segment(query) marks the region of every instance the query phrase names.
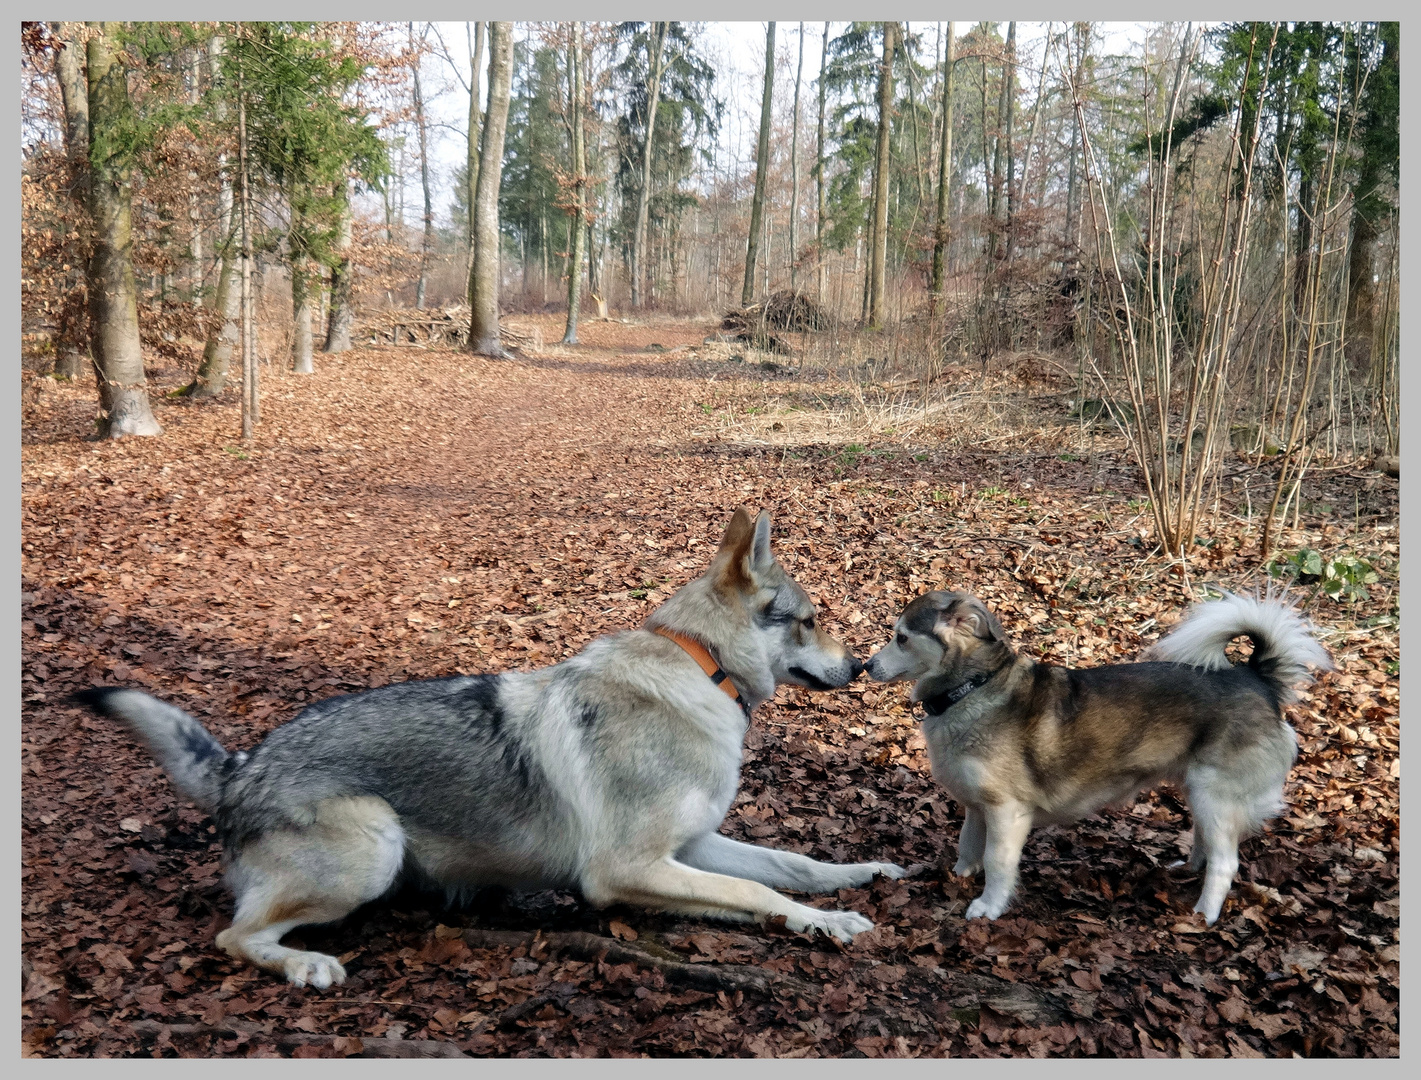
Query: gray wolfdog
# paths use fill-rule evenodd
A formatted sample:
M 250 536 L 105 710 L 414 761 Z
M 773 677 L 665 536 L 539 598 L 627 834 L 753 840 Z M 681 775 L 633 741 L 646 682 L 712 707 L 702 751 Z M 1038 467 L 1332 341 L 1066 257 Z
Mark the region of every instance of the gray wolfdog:
M 640 629 L 600 637 L 569 660 L 541 670 L 407 682 L 315 703 L 248 752 L 229 753 L 194 718 L 139 691 L 104 687 L 84 691 L 79 700 L 128 724 L 187 797 L 212 814 L 225 848 L 226 881 L 236 897 L 235 922 L 216 938 L 226 952 L 301 984 L 324 988 L 346 976 L 334 957 L 282 947 L 281 937 L 299 925 L 334 922 L 409 877 L 458 897 L 484 886 L 575 889 L 596 907 L 621 902 L 689 915 L 744 921 L 783 916 L 791 930 L 817 930 L 846 941 L 873 924 L 856 911 L 821 910 L 791 901 L 773 889 L 827 892 L 905 873 L 892 863 L 825 864 L 800 855 L 737 842 L 716 832 L 738 789 L 743 739 L 752 710 L 784 682 L 825 689 L 847 685 L 863 668 L 847 648 L 817 627 L 813 603 L 772 556 L 768 515 L 754 520 L 737 509 L 708 570 L 659 606 Z
M 1281 712 L 1310 665 L 1331 670 L 1331 660 L 1296 613 L 1281 603 L 1235 596 L 1193 606 L 1180 626 L 1149 649 L 1146 662 L 1077 669 L 1049 666 L 1015 653 L 998 621 L 977 598 L 965 593 L 934 591 L 909 603 L 896 622 L 894 638 L 868 661 L 865 669 L 877 681 L 917 680 L 911 697 L 925 706 L 923 728 L 934 776 L 966 810 L 954 874 L 970 876 L 985 868 L 985 891 L 967 907 L 966 918 L 1001 916 L 1012 898 L 1023 845 L 1033 825 L 1071 822 L 1166 779 L 1185 789 L 1195 824 L 1189 868 L 1207 870 L 1196 910 L 1214 924 L 1238 869 L 1238 842 L 1282 809 L 1283 784 L 1297 753 L 1296 736 Z M 1244 634 L 1253 641 L 1249 663 L 1232 666 L 1224 651 L 1229 641 Z

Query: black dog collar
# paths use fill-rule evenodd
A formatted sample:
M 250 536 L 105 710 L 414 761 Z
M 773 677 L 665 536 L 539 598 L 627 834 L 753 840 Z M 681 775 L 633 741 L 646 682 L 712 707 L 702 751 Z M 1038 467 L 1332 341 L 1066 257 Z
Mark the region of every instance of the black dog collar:
M 925 711 L 931 715 L 939 715 L 974 691 L 987 683 L 997 672 L 978 674 L 948 690 L 922 701 Z

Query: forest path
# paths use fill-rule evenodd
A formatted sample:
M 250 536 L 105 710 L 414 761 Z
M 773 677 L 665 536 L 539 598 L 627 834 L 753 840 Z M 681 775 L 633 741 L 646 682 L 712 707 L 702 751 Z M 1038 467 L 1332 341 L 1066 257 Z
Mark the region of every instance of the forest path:
M 966 588 L 986 597 L 1021 649 L 1079 665 L 1129 659 L 1181 609 L 1180 587 L 1141 561 L 1129 468 L 1024 448 L 883 440 L 871 445 L 767 440 L 768 414 L 848 393 L 821 372 L 799 375 L 698 350 L 709 323 L 585 324 L 579 348 L 545 347 L 503 362 L 440 349 L 362 349 L 319 361 L 316 376 L 267 378 L 263 420 L 249 449 L 240 445 L 236 404 L 161 403 L 162 439 L 82 442 L 93 386 L 50 385 L 28 412 L 22 443 L 22 925 L 27 1052 L 49 1056 L 199 1053 L 220 1055 L 442 1053 L 777 1055 L 1218 1054 L 1395 1054 L 1397 1025 L 1397 678 L 1385 673 L 1391 646 L 1367 633 L 1338 641 L 1344 674 L 1325 679 L 1293 714 L 1303 745 L 1285 819 L 1243 847 L 1241 877 L 1216 931 L 1206 933 L 1188 916 L 1199 882 L 1165 869 L 1187 848 L 1188 814 L 1169 792 L 1031 837 L 1016 906 L 994 925 L 960 918 L 977 886 L 938 869 L 956 850 L 958 810 L 931 779 L 921 736 L 901 688 L 860 683 L 823 695 L 786 687 L 756 713 L 726 834 L 839 861 L 888 858 L 924 872 L 812 901 L 864 911 L 878 926 L 846 948 L 796 935 L 617 908 L 599 912 L 563 893 L 487 900 L 460 912 L 412 891 L 291 939 L 344 956 L 352 977 L 339 993 L 297 989 L 227 959 L 211 942 L 230 917 L 216 837 L 123 731 L 66 703 L 67 694 L 91 684 L 141 685 L 197 714 L 231 749 L 248 748 L 311 701 L 400 679 L 542 666 L 572 654 L 598 634 L 637 626 L 660 599 L 703 570 L 735 506 L 772 511 L 777 555 L 820 605 L 822 623 L 864 657 L 883 640 L 900 606 L 923 586 Z M 1229 584 L 1250 580 L 1246 552 L 1220 540 L 1196 570 Z M 186 371 L 158 371 L 154 394 L 181 385 Z M 558 319 L 518 317 L 553 342 Z

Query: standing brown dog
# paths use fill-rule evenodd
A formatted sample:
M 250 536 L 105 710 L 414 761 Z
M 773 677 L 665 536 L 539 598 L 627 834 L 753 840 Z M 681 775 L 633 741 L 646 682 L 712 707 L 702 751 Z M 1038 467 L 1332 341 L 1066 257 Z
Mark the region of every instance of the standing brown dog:
M 954 874 L 971 875 L 985 868 L 985 890 L 967 909 L 966 917 L 1000 917 L 1012 899 L 1022 847 L 1033 825 L 1071 822 L 1166 779 L 1184 787 L 1195 820 L 1190 869 L 1208 868 L 1196 910 L 1215 922 L 1238 868 L 1237 843 L 1282 809 L 1283 784 L 1296 756 L 1296 737 L 1281 713 L 1309 666 L 1331 670 L 1330 658 L 1295 612 L 1284 604 L 1232 595 L 1193 607 L 1180 627 L 1149 650 L 1151 662 L 1072 670 L 1038 663 L 1013 651 L 1000 624 L 979 599 L 965 593 L 934 591 L 911 601 L 897 620 L 894 638 L 865 665 L 877 681 L 917 680 L 911 697 L 925 706 L 924 732 L 934 775 L 967 810 Z M 1242 634 L 1253 640 L 1249 663 L 1230 665 L 1224 645 Z

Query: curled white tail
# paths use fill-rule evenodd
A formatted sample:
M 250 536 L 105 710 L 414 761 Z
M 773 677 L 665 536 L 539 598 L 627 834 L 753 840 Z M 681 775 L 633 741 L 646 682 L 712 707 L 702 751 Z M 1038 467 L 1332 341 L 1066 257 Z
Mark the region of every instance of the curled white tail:
M 1295 610 L 1280 601 L 1227 594 L 1222 599 L 1193 605 L 1177 628 L 1146 651 L 1143 659 L 1183 664 L 1214 671 L 1230 666 L 1224 647 L 1234 638 L 1245 635 L 1253 639 L 1254 651 L 1248 664 L 1272 684 L 1280 701 L 1287 703 L 1295 699 L 1295 685 L 1313 680 L 1309 667 L 1325 670 L 1335 669 L 1329 654 L 1312 634 L 1308 625 Z

